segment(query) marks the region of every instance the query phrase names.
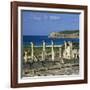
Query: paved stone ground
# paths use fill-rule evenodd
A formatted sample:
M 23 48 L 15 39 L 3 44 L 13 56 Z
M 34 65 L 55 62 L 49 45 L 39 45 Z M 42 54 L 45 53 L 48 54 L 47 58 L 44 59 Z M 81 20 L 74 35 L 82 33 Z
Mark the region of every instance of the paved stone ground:
M 78 75 L 79 73 L 79 60 L 75 60 L 69 61 L 67 60 L 63 62 L 66 62 L 62 64 L 60 61 L 53 61 L 55 62 L 51 61 L 46 61 L 48 60 L 44 61 L 41 61 L 35 62 L 24 64 L 23 65 L 22 69 L 23 67 L 22 72 L 22 76 L 28 77 L 39 76 L 45 76 L 54 75 L 52 76 L 57 75 Z

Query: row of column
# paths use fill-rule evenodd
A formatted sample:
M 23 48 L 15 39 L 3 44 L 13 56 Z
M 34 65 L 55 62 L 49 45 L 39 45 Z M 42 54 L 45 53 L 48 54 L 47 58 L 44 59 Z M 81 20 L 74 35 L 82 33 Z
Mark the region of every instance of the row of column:
M 46 58 L 46 45 L 44 40 L 43 43 L 42 53 L 41 57 L 42 55 L 42 60 L 45 60 Z M 54 44 L 52 40 L 51 43 L 51 58 L 53 62 L 55 59 Z M 34 45 L 32 41 L 31 44 L 31 59 L 34 60 Z M 61 48 L 59 46 L 59 56 L 61 59 Z

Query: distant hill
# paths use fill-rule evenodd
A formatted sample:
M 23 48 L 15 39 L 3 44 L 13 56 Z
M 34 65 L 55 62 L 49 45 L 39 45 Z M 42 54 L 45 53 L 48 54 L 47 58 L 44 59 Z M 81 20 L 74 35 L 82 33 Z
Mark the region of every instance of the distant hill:
M 62 31 L 58 33 L 65 34 L 69 34 L 78 33 L 79 35 L 79 30 L 76 30 L 72 31 Z
M 55 32 L 50 33 L 49 38 L 79 38 L 79 30 L 75 30 L 71 31 L 69 30 L 67 31 L 66 29 L 65 31 Z

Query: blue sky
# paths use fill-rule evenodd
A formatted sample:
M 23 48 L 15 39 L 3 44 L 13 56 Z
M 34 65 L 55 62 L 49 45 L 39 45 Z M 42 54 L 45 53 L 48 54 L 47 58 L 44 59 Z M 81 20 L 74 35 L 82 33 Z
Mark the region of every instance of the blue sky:
M 45 12 L 33 11 L 35 12 L 31 11 L 22 11 L 21 15 L 22 21 L 21 20 L 22 24 L 22 34 L 25 35 L 48 35 L 52 32 L 57 32 L 67 30 L 79 30 L 79 14 L 63 13 L 55 13 Z

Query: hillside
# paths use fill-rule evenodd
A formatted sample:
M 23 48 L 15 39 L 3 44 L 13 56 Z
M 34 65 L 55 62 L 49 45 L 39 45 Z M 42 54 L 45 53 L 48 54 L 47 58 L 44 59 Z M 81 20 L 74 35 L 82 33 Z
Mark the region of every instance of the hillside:
M 79 30 L 76 30 L 72 31 L 62 31 L 58 33 L 65 34 L 69 34 L 78 33 L 79 35 Z
M 79 38 L 79 30 L 68 31 L 66 30 L 67 31 L 55 32 L 50 33 L 49 38 Z

